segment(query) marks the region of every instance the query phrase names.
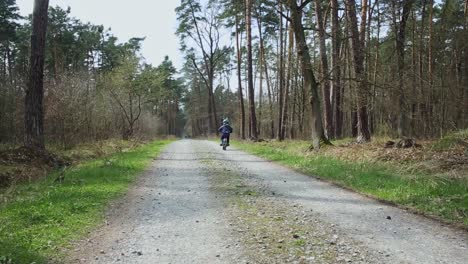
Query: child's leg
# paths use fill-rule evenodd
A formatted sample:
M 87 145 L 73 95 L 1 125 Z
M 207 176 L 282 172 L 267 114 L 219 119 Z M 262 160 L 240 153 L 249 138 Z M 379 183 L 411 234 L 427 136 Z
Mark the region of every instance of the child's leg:
M 230 141 L 230 134 L 228 134 L 227 137 L 227 145 L 229 145 Z

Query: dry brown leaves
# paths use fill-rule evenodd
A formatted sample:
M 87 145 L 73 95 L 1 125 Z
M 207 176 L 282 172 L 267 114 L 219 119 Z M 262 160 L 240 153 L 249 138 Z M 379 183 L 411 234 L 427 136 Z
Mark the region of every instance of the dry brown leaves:
M 421 147 L 404 149 L 396 148 L 385 148 L 381 142 L 377 142 L 365 144 L 348 144 L 330 148 L 325 150 L 325 155 L 349 161 L 384 163 L 399 167 L 402 170 L 407 170 L 413 172 L 424 172 L 440 176 L 454 178 L 468 178 L 468 150 L 465 145 L 459 144 L 447 150 L 440 151 L 432 148 L 434 141 L 420 141 Z

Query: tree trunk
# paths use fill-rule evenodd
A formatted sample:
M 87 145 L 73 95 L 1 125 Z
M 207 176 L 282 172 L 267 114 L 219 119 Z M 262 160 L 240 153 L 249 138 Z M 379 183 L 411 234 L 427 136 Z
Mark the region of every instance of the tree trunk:
M 321 67 L 321 75 L 322 83 L 321 81 L 322 91 L 322 95 L 323 115 L 325 134 L 327 138 L 333 138 L 333 129 L 332 114 L 330 100 L 330 83 L 328 73 L 329 69 L 328 65 L 328 61 L 326 48 L 325 29 L 326 21 L 323 17 L 322 6 L 322 1 L 317 0 L 315 3 L 315 8 L 317 20 L 318 33 L 319 39 L 319 44 Z
M 424 75 L 424 63 L 423 58 L 424 50 L 424 46 L 425 34 L 424 36 L 426 25 L 425 26 L 426 8 L 426 0 L 422 0 L 421 25 L 419 29 L 420 33 L 419 50 L 419 76 L 419 89 L 420 101 L 418 105 L 418 110 L 420 117 L 420 121 L 422 124 L 422 134 L 425 136 L 427 132 L 427 124 L 425 121 L 425 96 L 423 79 Z
M 259 15 L 257 19 L 259 34 L 260 50 L 262 59 L 264 74 L 265 72 L 265 79 L 267 87 L 268 98 L 270 114 L 270 138 L 274 138 L 275 137 L 274 130 L 274 119 L 273 104 L 272 100 L 271 83 L 269 77 L 267 59 L 266 61 L 266 56 L 265 52 L 263 35 L 262 30 L 262 25 L 261 16 Z M 260 12 L 258 13 L 261 13 L 261 9 Z
M 239 19 L 237 15 L 236 16 L 236 33 L 236 41 L 237 63 L 237 68 L 238 88 L 238 92 L 240 119 L 240 135 L 242 139 L 245 139 L 245 112 L 243 95 L 242 86 L 241 68 L 241 64 L 242 56 L 240 46 L 239 22 Z
M 259 105 L 258 110 L 259 108 L 258 119 L 259 117 L 258 125 L 257 134 L 261 139 L 261 134 L 262 120 L 263 108 L 262 110 L 263 104 L 262 106 L 263 92 L 263 53 L 260 51 L 258 54 L 258 60 L 257 65 L 260 76 L 259 77 Z
M 371 106 L 374 111 L 372 111 L 370 126 L 372 132 L 375 132 L 375 125 L 378 114 L 377 111 L 377 95 L 376 91 L 377 83 L 377 73 L 380 68 L 380 41 L 376 41 L 375 42 L 375 57 L 373 73 L 372 82 L 372 99 Z M 380 13 L 378 0 L 377 0 L 375 4 L 377 5 L 377 37 L 376 35 L 377 40 L 380 40 L 381 22 Z
M 252 33 L 251 26 L 252 4 L 252 0 L 246 0 L 246 20 L 247 42 L 247 53 L 248 75 L 248 83 L 249 99 L 249 103 L 251 131 L 251 135 L 254 140 L 258 139 L 257 130 L 257 124 L 255 107 L 254 94 L 253 74 L 252 49 Z
M 417 83 L 416 74 L 418 70 L 417 67 L 416 41 L 416 29 L 417 25 L 416 21 L 417 21 L 415 12 L 413 10 L 412 15 L 412 41 L 411 39 L 412 47 L 412 82 L 411 101 L 410 99 L 411 105 L 411 109 L 410 128 L 410 132 L 412 136 L 416 136 L 416 123 L 417 95 Z
M 293 69 L 295 70 L 294 77 L 294 85 L 292 86 L 293 88 L 293 98 L 291 115 L 290 130 L 290 139 L 295 139 L 296 137 L 295 128 L 294 123 L 295 125 L 295 120 L 297 113 L 296 113 L 298 98 L 298 78 L 297 69 Z
M 41 150 L 45 150 L 44 137 L 44 129 L 43 125 L 44 115 L 43 99 L 44 93 L 44 72 L 45 50 L 49 0 L 35 0 L 34 5 L 32 23 L 31 46 L 30 69 L 30 76 L 25 98 L 25 141 L 24 143 L 26 147 L 36 148 Z
M 428 52 L 428 74 L 429 84 L 427 97 L 426 108 L 426 117 L 427 127 L 429 127 L 430 134 L 433 135 L 433 120 L 432 111 L 433 105 L 432 107 L 433 101 L 433 82 L 434 84 L 433 77 L 433 35 L 433 0 L 429 0 L 429 29 Z
M 331 0 L 331 10 L 332 40 L 332 58 L 331 62 L 332 72 L 332 78 L 333 110 L 333 125 L 334 129 L 333 136 L 336 138 L 341 138 L 342 134 L 343 114 L 342 109 L 341 86 L 341 74 L 340 55 L 341 37 L 341 33 L 339 24 L 338 9 L 338 4 L 337 0 Z
M 465 48 L 463 53 L 464 59 L 464 67 L 463 76 L 464 84 L 462 88 L 462 97 L 463 107 L 461 120 L 461 127 L 459 128 L 463 128 L 463 129 L 468 127 L 468 52 L 466 48 Z M 465 21 L 464 25 L 465 39 L 468 39 L 468 0 L 465 0 L 464 11 L 464 15 Z
M 280 141 L 284 139 L 281 132 L 283 127 L 282 120 L 283 122 L 282 111 L 283 113 L 284 95 L 284 57 L 284 47 L 283 49 L 284 44 L 283 39 L 284 35 L 283 24 L 283 17 L 279 13 L 279 21 L 280 19 L 279 28 L 279 50 L 278 57 L 279 55 L 278 75 L 279 79 L 278 94 L 278 120 L 277 137 Z M 278 1 L 280 12 L 281 14 L 283 11 L 283 6 L 280 0 Z
M 304 78 L 304 85 L 306 89 L 309 89 L 310 93 L 310 102 L 312 109 L 312 114 L 311 118 L 312 126 L 312 143 L 314 149 L 318 150 L 322 141 L 326 144 L 330 144 L 324 133 L 322 121 L 322 116 L 320 108 L 320 103 L 317 90 L 318 86 L 313 71 L 309 50 L 307 44 L 301 17 L 302 10 L 299 9 L 295 0 L 289 0 L 287 1 L 291 15 L 291 24 L 295 34 L 298 57 L 301 64 L 302 74 Z
M 395 25 L 396 39 L 395 48 L 396 46 L 397 60 L 398 82 L 398 91 L 399 95 L 398 102 L 398 134 L 400 138 L 408 136 L 407 121 L 408 110 L 406 106 L 406 100 L 404 83 L 405 61 L 405 53 L 406 29 L 406 24 L 413 4 L 413 0 L 405 1 L 402 15 L 400 19 L 399 25 Z
M 286 134 L 286 124 L 288 114 L 289 94 L 289 90 L 291 79 L 291 74 L 293 65 L 292 61 L 294 45 L 294 38 L 293 31 L 292 27 L 289 28 L 288 41 L 289 41 L 288 48 L 288 61 L 287 74 L 285 82 L 285 86 L 283 98 L 284 98 L 282 114 L 282 122 L 281 137 L 284 141 Z
M 358 30 L 355 0 L 346 0 L 346 11 L 348 19 L 350 35 L 350 40 L 351 54 L 356 81 L 357 82 L 356 87 L 357 121 L 357 142 L 362 143 L 370 141 L 370 133 L 368 127 L 367 100 L 368 85 L 365 77 L 366 75 L 364 71 L 364 53 L 362 49 L 364 44 L 362 42 Z M 366 28 L 361 25 L 361 30 Z
M 214 95 L 214 67 L 211 63 L 208 79 L 209 77 L 209 85 L 208 90 L 210 103 L 208 104 L 211 106 L 210 113 L 210 133 L 217 133 L 217 129 L 219 124 L 217 118 L 216 107 Z

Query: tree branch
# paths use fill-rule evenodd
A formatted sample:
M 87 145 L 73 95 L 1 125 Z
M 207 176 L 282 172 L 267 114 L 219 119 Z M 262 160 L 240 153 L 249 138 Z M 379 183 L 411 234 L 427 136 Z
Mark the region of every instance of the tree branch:
M 291 22 L 291 18 L 289 17 L 279 10 L 276 10 L 281 16 L 290 22 Z
M 308 4 L 312 2 L 312 0 L 306 0 L 298 7 L 298 11 L 301 12 Z
M 197 71 L 203 80 L 205 84 L 207 87 L 208 89 L 210 86 L 207 79 L 206 79 L 204 75 L 201 71 L 196 62 L 194 57 L 190 56 L 189 58 L 191 59 L 194 66 Z

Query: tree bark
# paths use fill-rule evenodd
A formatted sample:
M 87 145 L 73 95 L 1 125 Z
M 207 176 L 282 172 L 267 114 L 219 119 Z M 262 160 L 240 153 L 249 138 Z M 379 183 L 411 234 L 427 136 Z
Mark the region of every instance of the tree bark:
M 320 108 L 320 101 L 318 95 L 318 85 L 314 75 L 308 46 L 306 40 L 301 16 L 302 10 L 299 10 L 296 0 L 287 0 L 291 15 L 291 22 L 295 35 L 298 57 L 300 61 L 302 73 L 304 80 L 304 87 L 310 91 L 310 102 L 312 109 L 311 121 L 312 123 L 312 143 L 314 150 L 319 150 L 321 142 L 329 145 L 329 142 L 324 133 L 322 121 L 322 114 Z
M 268 67 L 264 45 L 264 40 L 262 30 L 262 25 L 261 16 L 259 15 L 257 19 L 258 28 L 259 32 L 260 50 L 262 59 L 264 74 L 265 72 L 265 79 L 267 87 L 268 98 L 270 114 L 270 138 L 274 138 L 275 137 L 274 130 L 274 119 L 273 104 L 272 99 L 271 84 L 269 76 Z M 261 9 L 259 13 L 261 14 Z
M 315 8 L 317 20 L 317 25 L 319 40 L 319 44 L 321 67 L 321 75 L 322 83 L 321 81 L 322 91 L 323 118 L 324 124 L 325 134 L 328 139 L 333 138 L 333 129 L 332 114 L 330 100 L 330 83 L 328 74 L 329 70 L 327 54 L 326 48 L 325 29 L 326 21 L 323 17 L 322 6 L 323 1 L 315 0 Z
M 341 91 L 341 73 L 340 56 L 341 36 L 341 32 L 339 24 L 338 9 L 338 0 L 331 0 L 331 12 L 332 40 L 332 58 L 331 62 L 332 72 L 332 78 L 333 110 L 333 122 L 334 132 L 333 134 L 335 138 L 341 138 L 342 136 L 343 119 Z
M 249 100 L 250 120 L 251 128 L 250 126 L 251 135 L 254 140 L 258 140 L 257 129 L 257 124 L 255 107 L 254 94 L 253 74 L 252 49 L 252 33 L 251 26 L 252 4 L 252 0 L 246 0 L 246 20 L 247 42 L 247 53 L 248 75 L 248 82 Z
M 44 71 L 45 51 L 49 0 L 35 0 L 34 5 L 32 23 L 31 46 L 30 69 L 30 76 L 25 98 L 25 141 L 24 143 L 26 147 L 35 148 L 42 150 L 45 150 L 44 138 L 44 123 L 43 125 L 44 115 L 43 99 L 44 93 Z
M 277 137 L 280 141 L 284 139 L 282 136 L 282 129 L 283 125 L 282 123 L 283 119 L 282 116 L 284 100 L 284 44 L 283 39 L 284 35 L 283 24 L 283 19 L 282 15 L 283 11 L 283 6 L 281 0 L 278 0 L 279 7 L 280 11 L 279 18 L 280 21 L 279 26 L 279 50 L 278 57 L 279 55 L 278 63 L 279 61 L 278 70 L 279 83 L 278 90 L 278 120 Z
M 433 65 L 434 63 L 433 56 L 433 4 L 434 6 L 433 0 L 429 0 L 429 28 L 428 51 L 428 76 L 429 84 L 427 97 L 426 108 L 426 121 L 427 125 L 426 125 L 429 129 L 430 134 L 432 135 L 434 130 L 433 127 L 432 105 L 433 101 L 433 83 L 434 85 L 433 76 Z
M 239 108 L 240 112 L 240 130 L 241 138 L 245 140 L 245 114 L 244 101 L 242 88 L 241 67 L 242 53 L 241 55 L 240 44 L 239 23 L 238 19 L 239 20 L 238 16 L 236 15 L 236 41 L 237 63 L 237 67 L 238 89 Z
M 364 69 L 364 52 L 362 49 L 364 44 L 362 43 L 358 29 L 356 11 L 356 5 L 355 0 L 346 0 L 346 12 L 349 25 L 350 37 L 349 41 L 350 41 L 351 54 L 356 81 L 356 87 L 357 121 L 357 142 L 362 143 L 370 141 L 370 133 L 368 127 L 367 98 L 368 86 Z M 366 28 L 361 25 L 361 30 Z
M 263 53 L 260 51 L 258 54 L 258 60 L 257 65 L 259 73 L 259 103 L 258 110 L 259 108 L 258 119 L 259 119 L 258 124 L 257 135 L 261 138 L 262 119 L 263 109 L 262 110 L 263 104 L 262 106 L 263 100 L 262 102 L 263 96 Z
M 462 65 L 463 63 L 464 69 L 462 75 L 463 84 L 461 93 L 462 97 L 462 105 L 460 127 L 458 128 L 467 128 L 468 126 L 468 70 L 468 52 L 466 48 L 463 51 L 463 60 Z M 468 0 L 465 0 L 464 11 L 463 9 L 464 21 L 463 26 L 465 37 L 465 39 L 468 39 Z
M 375 4 L 377 7 L 377 36 L 376 34 L 377 41 L 375 41 L 375 53 L 373 70 L 372 79 L 372 86 L 371 91 L 372 93 L 371 106 L 374 111 L 372 111 L 370 123 L 370 129 L 373 133 L 375 131 L 376 121 L 378 114 L 376 110 L 378 109 L 377 106 L 377 94 L 376 90 L 377 84 L 377 75 L 378 71 L 380 68 L 380 42 L 381 20 L 380 16 L 381 14 L 379 10 L 380 8 L 378 0 L 376 0 Z
M 289 94 L 291 78 L 292 67 L 293 65 L 292 61 L 294 45 L 294 39 L 293 30 L 291 26 L 289 29 L 288 40 L 289 44 L 288 45 L 288 60 L 287 75 L 285 81 L 284 94 L 283 96 L 284 100 L 283 102 L 282 119 L 281 137 L 284 141 L 286 134 L 286 126 L 288 114 Z
M 464 69 L 463 74 L 464 84 L 462 88 L 462 97 L 463 107 L 461 121 L 462 119 L 461 128 L 467 128 L 468 126 L 468 72 L 468 52 L 465 48 L 464 53 Z M 465 21 L 464 25 L 465 39 L 468 39 L 468 0 L 465 0 L 464 9 L 464 17 Z
M 404 4 L 402 15 L 398 24 L 395 25 L 396 39 L 395 48 L 396 46 L 397 60 L 398 82 L 398 91 L 399 95 L 398 100 L 398 133 L 399 137 L 404 137 L 408 136 L 407 120 L 408 110 L 406 104 L 406 100 L 404 83 L 405 61 L 405 52 L 406 30 L 406 24 L 413 4 L 413 0 L 407 0 Z
M 421 22 L 419 30 L 420 31 L 419 52 L 419 79 L 419 89 L 420 101 L 418 105 L 418 110 L 423 127 L 422 128 L 422 134 L 426 136 L 427 127 L 426 129 L 425 114 L 425 102 L 424 104 L 425 97 L 424 86 L 423 82 L 424 72 L 424 65 L 423 56 L 424 52 L 425 28 L 426 6 L 427 0 L 422 0 Z

